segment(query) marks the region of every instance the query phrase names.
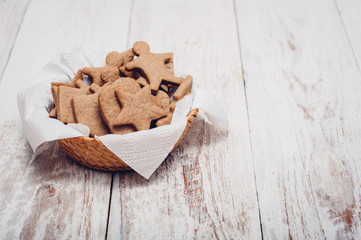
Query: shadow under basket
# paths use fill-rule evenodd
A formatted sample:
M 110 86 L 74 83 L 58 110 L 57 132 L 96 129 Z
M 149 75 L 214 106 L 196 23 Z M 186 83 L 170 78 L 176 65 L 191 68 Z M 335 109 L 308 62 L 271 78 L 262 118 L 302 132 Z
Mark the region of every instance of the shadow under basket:
M 80 137 L 57 140 L 58 143 L 63 149 L 72 159 L 81 164 L 90 168 L 106 171 L 125 171 L 132 170 L 129 166 L 108 149 L 99 139 L 82 136 Z M 187 124 L 185 129 L 181 136 L 173 148 L 172 151 L 178 146 L 187 133 L 193 121 L 197 117 L 198 111 L 198 107 L 189 113 L 187 117 Z

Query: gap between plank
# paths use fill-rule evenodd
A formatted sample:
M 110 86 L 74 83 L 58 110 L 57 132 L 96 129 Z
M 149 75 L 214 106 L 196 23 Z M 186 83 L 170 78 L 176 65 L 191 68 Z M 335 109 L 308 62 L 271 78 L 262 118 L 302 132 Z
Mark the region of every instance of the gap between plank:
M 114 173 L 112 173 L 110 188 L 110 194 L 108 206 L 108 212 L 106 226 L 105 240 L 107 240 L 108 232 L 109 221 L 110 213 L 111 205 L 112 195 L 113 183 L 114 177 Z
M 18 35 L 22 26 L 23 22 L 29 6 L 31 1 L 32 0 L 29 0 L 25 7 L 21 20 L 16 33 L 15 38 L 12 45 L 8 55 L 8 57 L 5 64 L 0 76 L 0 84 L 2 80 L 2 78 L 6 69 L 12 53 L 14 47 L 18 37 Z
M 242 74 L 244 89 L 244 97 L 246 105 L 247 116 L 249 132 L 249 140 L 250 144 L 252 161 L 253 167 L 253 173 L 254 177 L 256 194 L 258 210 L 259 219 L 259 223 L 261 232 L 261 236 L 262 240 L 264 239 L 263 233 L 262 222 L 262 216 L 261 218 L 259 199 L 257 185 L 257 179 L 255 171 L 255 167 L 253 153 L 252 139 L 251 135 L 250 122 L 248 106 L 247 93 L 246 88 L 246 84 L 244 72 L 242 55 L 241 48 L 240 34 L 239 30 L 237 13 L 235 0 L 231 0 L 233 1 L 233 6 L 235 21 L 237 33 L 237 37 L 239 49 L 239 53 L 240 57 Z
M 128 49 L 130 44 L 130 33 L 131 29 L 132 21 L 133 12 L 134 0 L 131 1 L 130 13 L 129 18 L 128 33 L 127 40 L 127 44 L 126 48 Z
M 352 43 L 347 30 L 345 23 L 341 14 L 340 8 L 339 7 L 336 1 L 337 0 L 333 0 L 333 2 L 335 6 L 338 16 L 339 15 L 344 31 L 348 42 L 351 48 L 352 53 L 359 71 L 361 70 L 360 67 L 355 51 Z
M 114 181 L 115 173 L 112 173 L 112 177 L 110 187 L 110 197 L 108 207 L 108 214 L 107 218 L 106 229 L 105 240 L 107 240 L 108 234 L 109 222 L 111 207 L 112 196 L 112 192 Z M 134 0 L 132 0 L 131 3 L 130 9 L 129 22 L 128 29 L 127 44 L 126 49 L 128 49 L 130 44 L 130 33 L 132 20 Z M 120 213 L 121 215 L 121 212 Z
M 257 185 L 257 179 L 255 171 L 255 167 L 253 153 L 253 148 L 250 124 L 249 112 L 247 95 L 246 84 L 244 73 L 243 63 L 241 47 L 240 34 L 239 30 L 237 13 L 235 0 L 233 0 L 234 9 L 234 13 L 236 22 L 238 42 L 239 46 L 240 58 L 241 62 L 242 72 L 244 87 L 245 99 L 247 114 L 249 130 L 249 134 L 251 151 L 253 163 L 254 175 L 256 190 L 256 194 L 258 206 L 258 212 L 260 221 L 260 225 L 261 233 L 262 240 L 264 239 L 262 224 L 262 219 L 260 211 L 259 199 Z M 318 211 L 316 208 L 317 217 L 319 221 L 321 230 L 325 238 L 324 230 L 320 220 Z M 301 163 L 303 167 L 304 172 L 307 172 L 306 171 L 303 160 Z M 310 187 L 310 183 L 308 178 L 306 175 L 306 179 L 308 186 L 309 187 Z M 311 196 L 314 203 L 315 201 L 313 194 L 311 192 Z

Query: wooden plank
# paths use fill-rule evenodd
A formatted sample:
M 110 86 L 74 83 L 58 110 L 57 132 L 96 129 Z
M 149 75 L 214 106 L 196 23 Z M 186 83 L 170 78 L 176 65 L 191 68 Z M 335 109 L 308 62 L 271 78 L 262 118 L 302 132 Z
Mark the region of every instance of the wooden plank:
M 360 172 L 361 96 L 361 76 L 333 1 L 316 1 L 256 1 L 236 1 L 241 50 L 244 69 L 251 135 L 263 232 L 265 239 L 305 238 L 310 239 L 360 239 Z
M 335 0 L 335 5 L 338 11 L 345 28 L 345 30 L 353 50 L 356 59 L 358 64 L 359 69 L 361 69 L 361 30 L 359 26 L 361 21 L 361 2 L 356 0 L 347 0 L 343 1 Z
M 13 1 L 0 1 L 0 51 L 1 55 L 0 56 L 0 81 L 7 62 L 10 56 L 12 48 L 16 39 L 17 34 L 21 26 L 24 15 L 28 6 L 29 0 L 15 0 Z
M 131 5 L 129 1 L 108 1 L 104 2 L 79 0 L 75 2 L 70 0 L 57 1 L 33 0 L 30 4 L 22 26 L 13 49 L 12 54 L 0 84 L 0 154 L 0 177 L 1 181 L 0 202 L 0 235 L 7 239 L 105 239 L 112 174 L 90 170 L 72 162 L 57 145 L 46 146 L 45 152 L 38 157 L 34 157 L 29 145 L 25 139 L 17 111 L 16 96 L 20 88 L 31 81 L 33 77 L 51 57 L 62 49 L 76 45 L 98 49 L 111 50 L 120 50 L 125 49 L 126 45 Z
M 231 130 L 227 133 L 207 124 L 198 119 L 194 122 L 187 136 L 179 148 L 172 153 L 148 181 L 134 173 L 115 174 L 112 196 L 108 235 L 110 239 L 119 239 L 120 235 L 125 239 L 215 239 L 260 239 L 261 235 L 250 143 L 238 41 L 232 1 L 150 1 L 142 0 L 134 2 L 129 41 L 131 46 L 136 40 L 143 40 L 149 43 L 153 52 L 173 51 L 175 55 L 175 66 L 177 74 L 190 74 L 194 76 L 195 86 L 204 88 L 217 97 L 228 114 Z

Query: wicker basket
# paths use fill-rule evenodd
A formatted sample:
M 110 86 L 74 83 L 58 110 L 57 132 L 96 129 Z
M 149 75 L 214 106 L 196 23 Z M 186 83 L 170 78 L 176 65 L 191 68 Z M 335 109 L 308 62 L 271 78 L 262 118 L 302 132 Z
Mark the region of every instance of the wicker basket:
M 106 171 L 124 171 L 131 170 L 131 168 L 113 153 L 98 139 L 82 136 L 81 137 L 71 138 L 64 139 L 58 140 L 58 143 L 71 158 L 81 164 L 90 168 Z M 175 145 L 172 151 L 178 146 L 188 131 L 190 126 L 195 118 L 196 118 L 198 113 L 198 109 L 194 109 L 187 115 L 187 125 L 183 133 L 180 138 Z

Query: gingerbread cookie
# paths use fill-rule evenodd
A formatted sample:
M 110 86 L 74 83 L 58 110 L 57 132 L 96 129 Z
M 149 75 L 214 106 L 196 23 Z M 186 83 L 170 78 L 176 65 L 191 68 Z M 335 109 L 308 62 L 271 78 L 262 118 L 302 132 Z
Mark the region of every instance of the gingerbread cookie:
M 170 99 L 168 95 L 168 94 L 163 91 L 158 91 L 156 95 L 154 96 L 157 101 L 158 102 L 160 107 L 165 110 L 167 111 L 170 103 Z
M 121 53 L 117 53 L 123 57 L 123 65 L 127 64 L 128 62 L 133 61 L 135 55 L 134 54 L 132 49 L 133 48 L 129 49 Z M 114 62 L 110 59 L 107 61 L 112 62 Z
M 50 111 L 49 116 L 54 117 L 65 123 L 81 123 L 89 127 L 91 136 L 101 136 L 109 133 L 118 134 L 124 134 L 136 131 L 149 129 L 155 126 L 170 124 L 175 110 L 176 103 L 191 91 L 192 83 L 192 77 L 188 75 L 185 79 L 174 77 L 173 58 L 173 53 L 156 54 L 151 52 L 148 44 L 144 42 L 136 42 L 132 48 L 122 53 L 112 51 L 106 56 L 105 67 L 84 68 L 79 70 L 71 82 L 67 83 L 52 83 L 52 90 L 55 107 Z M 82 81 L 83 73 L 87 74 L 93 79 L 93 84 L 89 87 Z M 135 54 L 138 58 L 134 59 Z
M 133 53 L 139 57 L 125 65 L 127 71 L 135 69 L 140 70 L 148 81 L 151 89 L 154 94 L 158 91 L 159 87 L 163 80 L 172 83 L 181 84 L 182 79 L 174 76 L 174 75 L 165 64 L 169 59 L 173 58 L 173 53 L 155 54 L 150 52 L 149 44 L 142 42 L 136 42 L 133 47 Z
M 170 91 L 169 90 L 169 88 L 167 84 L 161 84 L 160 87 L 160 89 L 164 90 L 166 92 Z
M 189 94 L 191 90 L 193 78 L 191 76 L 187 76 L 182 83 L 181 83 L 176 91 L 173 96 L 173 100 L 169 107 L 169 111 L 166 117 L 163 118 L 158 120 L 156 124 L 157 127 L 170 124 L 172 119 L 173 114 L 175 109 L 176 103 L 180 100 L 185 96 Z
M 105 83 L 109 82 L 113 82 L 119 78 L 120 77 L 119 68 L 121 66 L 126 63 L 130 61 L 134 58 L 134 54 L 129 50 L 126 51 L 122 53 L 119 53 L 114 51 L 108 54 L 106 58 L 106 66 L 102 67 L 91 67 L 93 68 L 87 67 L 82 69 L 83 72 L 88 75 L 91 76 L 93 83 L 97 84 L 97 85 L 101 86 Z
M 169 59 L 165 61 L 165 63 L 169 71 L 173 74 L 174 74 L 174 70 L 173 57 L 173 53 L 170 59 L 169 57 Z
M 140 85 L 141 86 L 143 87 L 149 84 L 146 78 L 142 77 L 138 72 L 134 71 L 127 71 L 125 68 L 125 66 L 120 66 L 122 67 L 119 67 L 120 72 L 125 76 L 128 77 L 135 79 Z M 160 88 L 166 92 L 170 91 L 169 90 L 169 88 L 167 84 L 162 84 L 161 83 Z
M 127 62 L 125 62 L 124 65 L 119 67 L 119 69 L 120 73 L 126 77 L 130 77 L 135 79 L 139 79 L 137 78 L 141 77 L 139 73 L 137 71 L 133 70 L 127 71 L 125 68 L 125 64 L 129 63 Z M 166 61 L 165 64 L 171 73 L 174 74 L 173 63 L 173 57 Z
M 150 84 L 148 82 L 144 77 L 139 77 L 137 80 L 138 83 L 143 87 Z
M 175 93 L 174 92 L 173 99 L 175 101 L 177 101 L 183 97 L 188 93 L 191 91 L 193 80 L 192 76 L 190 76 L 188 75 L 182 82 L 179 86 Z
M 71 101 L 74 96 L 79 96 L 91 94 L 89 90 L 89 86 L 86 85 L 82 80 L 78 80 L 75 84 L 76 88 L 62 85 L 58 86 L 57 95 L 56 105 L 57 109 L 57 119 L 63 122 L 64 123 L 76 123 L 72 107 Z
M 120 78 L 111 84 L 106 84 L 102 89 L 99 95 L 99 103 L 102 116 L 105 122 L 109 128 L 111 133 L 118 134 L 124 134 L 136 131 L 132 128 L 134 127 L 125 125 L 126 126 L 113 126 L 114 121 L 121 111 L 121 107 L 116 96 L 115 90 L 121 88 L 125 91 L 130 94 L 134 94 L 139 91 L 140 91 L 141 87 L 139 85 L 134 79 L 130 78 Z
M 156 124 L 156 127 L 159 127 L 165 125 L 169 125 L 171 122 L 175 108 L 176 104 L 176 102 L 172 102 L 169 106 L 169 110 L 167 114 L 164 118 L 159 119 Z
M 50 110 L 49 115 L 50 118 L 56 118 L 57 116 L 56 108 L 54 106 L 54 108 Z
M 141 76 L 137 78 L 137 82 L 143 87 L 150 84 L 148 82 L 144 77 Z M 167 84 L 161 84 L 160 87 L 160 89 L 164 90 L 166 92 L 170 91 L 169 90 L 169 88 Z
M 120 113 L 117 117 L 114 123 L 114 126 L 125 125 L 132 125 L 138 131 L 142 130 L 146 130 L 150 128 L 151 121 L 162 117 L 166 116 L 167 112 L 158 106 L 160 105 L 155 98 L 151 95 L 151 91 L 150 86 L 146 86 L 139 91 L 134 95 L 127 93 L 121 89 L 116 89 L 116 94 L 123 107 Z
M 72 99 L 72 106 L 74 113 L 75 118 L 77 123 L 83 124 L 89 127 L 91 136 L 100 136 L 105 135 L 110 133 L 109 129 L 103 120 L 101 116 L 98 99 L 98 97 L 101 89 L 102 88 L 95 84 L 92 84 L 88 89 L 93 93 L 89 95 L 79 96 L 74 96 Z
M 100 86 L 101 86 L 105 83 L 104 82 L 101 77 L 101 72 L 107 68 L 104 67 L 86 67 L 81 70 L 86 74 L 91 77 L 92 82 Z
M 122 66 L 120 66 L 119 69 L 120 72 L 123 76 L 128 77 L 135 79 L 137 79 L 139 76 L 136 71 L 128 71 L 126 70 L 124 65 Z
M 52 82 L 51 85 L 54 86 L 58 86 L 62 85 L 64 86 L 75 87 L 75 84 L 77 80 L 83 80 L 83 74 L 82 70 L 78 70 L 74 77 L 71 81 L 71 82 L 68 83 L 64 82 Z
M 78 71 L 70 83 L 60 82 L 53 82 L 51 83 L 52 87 L 51 89 L 54 101 L 53 104 L 54 102 L 55 107 L 50 111 L 49 116 L 49 117 L 54 118 L 56 118 L 57 114 L 56 105 L 57 105 L 56 101 L 57 97 L 58 87 L 62 85 L 63 86 L 75 87 L 75 82 L 78 80 L 83 80 L 83 74 L 81 70 L 78 70 Z

